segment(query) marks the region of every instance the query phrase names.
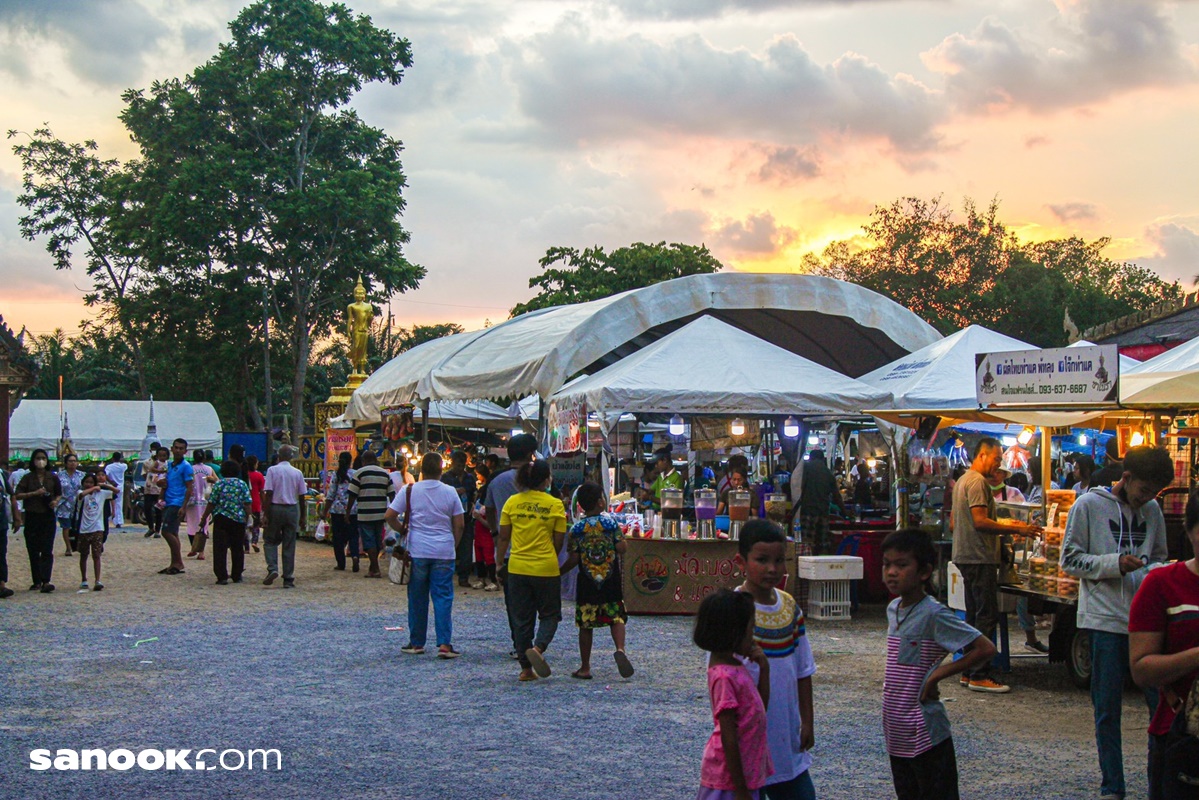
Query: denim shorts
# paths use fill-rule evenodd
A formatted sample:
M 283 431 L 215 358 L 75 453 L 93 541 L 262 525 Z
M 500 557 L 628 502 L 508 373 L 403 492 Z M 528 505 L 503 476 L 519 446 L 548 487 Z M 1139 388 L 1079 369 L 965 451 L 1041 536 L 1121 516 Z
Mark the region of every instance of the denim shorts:
M 363 549 L 368 551 L 380 549 L 382 541 L 382 535 L 384 524 L 384 520 L 375 521 L 359 522 L 358 526 Z

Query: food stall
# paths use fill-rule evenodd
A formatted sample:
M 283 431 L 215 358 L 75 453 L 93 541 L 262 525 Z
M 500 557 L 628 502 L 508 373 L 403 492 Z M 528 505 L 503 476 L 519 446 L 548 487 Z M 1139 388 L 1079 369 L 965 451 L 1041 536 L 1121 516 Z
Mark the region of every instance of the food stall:
M 599 419 L 601 435 L 607 435 L 622 412 L 669 417 L 674 436 L 686 434 L 685 418 L 697 416 L 735 420 L 859 414 L 861 408 L 887 401 L 887 394 L 789 352 L 711 317 L 701 317 L 615 364 L 565 387 L 551 398 L 551 412 L 561 416 L 559 409 L 575 409 L 564 417 L 582 421 L 592 412 Z M 688 507 L 672 495 L 659 514 L 643 514 L 639 528 L 648 538 L 629 537 L 624 557 L 625 605 L 631 614 L 691 614 L 705 594 L 742 580 L 734 559 L 737 547 L 736 539 L 701 538 L 701 533 L 715 528 L 708 495 Z M 764 506 L 767 514 L 784 521 L 791 515 L 785 499 L 767 497 Z M 569 427 L 551 423 L 550 443 L 571 439 Z M 748 505 L 737 504 L 732 513 L 748 516 Z M 781 426 L 795 437 L 799 433 L 797 424 Z M 730 535 L 736 536 L 736 521 L 730 519 Z

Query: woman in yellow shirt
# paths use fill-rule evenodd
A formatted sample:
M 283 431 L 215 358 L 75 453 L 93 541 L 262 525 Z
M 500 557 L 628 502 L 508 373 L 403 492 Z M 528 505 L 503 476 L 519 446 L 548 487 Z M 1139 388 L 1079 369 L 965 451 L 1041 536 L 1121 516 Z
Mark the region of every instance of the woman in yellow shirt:
M 551 642 L 561 618 L 561 597 L 559 556 L 567 527 L 566 511 L 562 502 L 546 492 L 551 482 L 550 468 L 546 461 L 532 461 L 521 467 L 516 477 L 518 493 L 511 496 L 502 508 L 496 547 L 497 556 L 511 550 L 507 565 L 507 593 L 515 646 L 522 669 L 518 680 L 529 681 L 550 676 L 551 670 L 543 655 Z

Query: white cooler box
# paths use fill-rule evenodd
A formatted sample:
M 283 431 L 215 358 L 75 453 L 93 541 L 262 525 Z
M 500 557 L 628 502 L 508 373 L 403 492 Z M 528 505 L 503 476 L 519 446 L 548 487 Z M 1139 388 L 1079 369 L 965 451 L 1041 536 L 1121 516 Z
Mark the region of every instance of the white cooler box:
M 850 619 L 851 614 L 850 580 L 860 580 L 863 576 L 863 559 L 855 556 L 799 556 L 797 560 L 797 578 L 808 583 L 807 596 L 808 600 L 807 617 L 818 620 Z

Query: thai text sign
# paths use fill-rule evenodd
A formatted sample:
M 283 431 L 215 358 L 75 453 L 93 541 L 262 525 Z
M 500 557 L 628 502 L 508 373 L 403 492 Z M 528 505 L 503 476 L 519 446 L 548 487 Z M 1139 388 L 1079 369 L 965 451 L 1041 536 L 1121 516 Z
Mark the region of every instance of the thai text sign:
M 547 413 L 549 444 L 550 455 L 583 451 L 587 450 L 587 413 L 583 399 L 580 397 L 552 400 L 549 405 Z
M 1116 402 L 1118 381 L 1118 349 L 1116 345 L 1093 345 L 1080 347 L 1000 352 L 976 354 L 976 397 L 981 406 L 1012 404 L 1088 404 Z
M 329 428 L 326 432 L 325 445 L 325 470 L 332 471 L 336 469 L 340 453 L 349 452 L 352 456 L 356 454 L 356 432 L 352 429 L 342 430 Z
M 744 581 L 744 570 L 736 559 L 738 544 L 734 541 L 686 541 L 651 539 L 630 539 L 622 559 L 622 583 L 626 610 L 632 614 L 695 614 L 703 597 L 722 588 L 732 589 Z M 787 563 L 795 565 L 794 544 L 786 545 Z

